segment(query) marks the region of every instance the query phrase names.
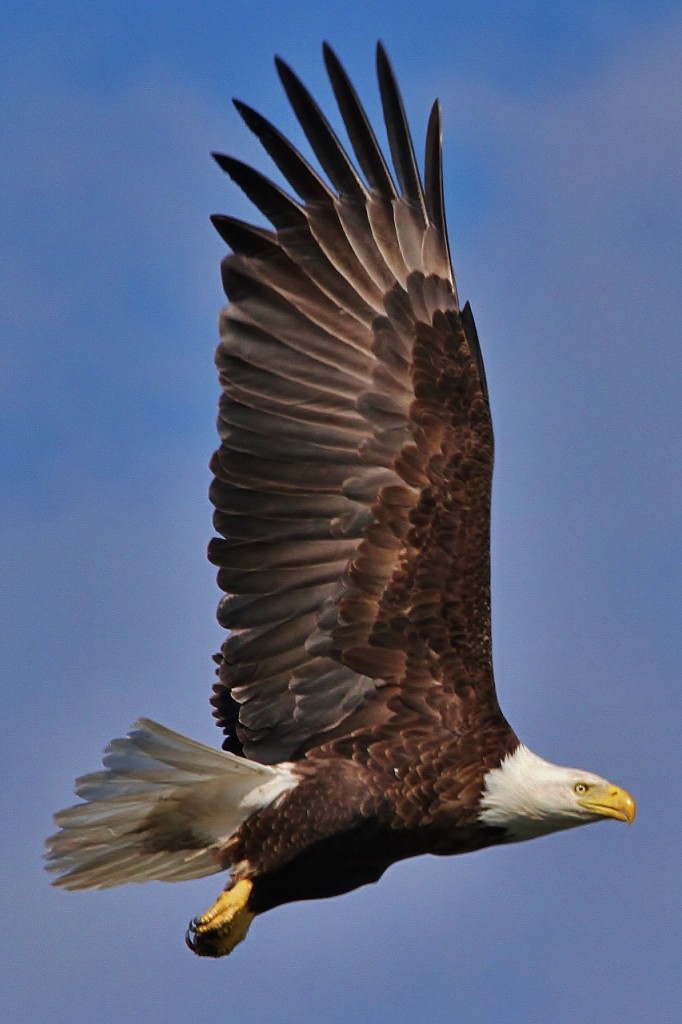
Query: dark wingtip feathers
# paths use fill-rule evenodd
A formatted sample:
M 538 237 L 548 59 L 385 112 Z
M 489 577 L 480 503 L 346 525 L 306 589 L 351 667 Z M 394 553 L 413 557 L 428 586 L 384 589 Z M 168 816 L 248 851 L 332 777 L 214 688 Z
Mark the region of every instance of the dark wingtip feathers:
M 451 264 L 450 252 L 444 204 L 444 196 L 442 150 L 442 128 L 440 102 L 436 100 L 432 106 L 427 129 L 425 152 L 425 168 L 424 172 L 425 186 L 425 200 L 427 212 L 430 220 L 442 236 L 448 263 Z
M 403 197 L 419 210 L 425 223 L 431 222 L 440 232 L 448 248 L 443 199 L 440 109 L 437 100 L 432 109 L 427 134 L 424 179 L 422 183 L 407 119 L 396 77 L 384 45 L 378 40 L 376 47 L 376 64 L 385 123 L 394 170 Z M 277 54 L 274 59 L 278 75 L 293 109 L 317 157 L 333 185 L 343 195 L 365 198 L 366 187 L 349 157 L 315 100 L 286 61 Z M 396 195 L 393 178 L 363 107 L 347 74 L 331 45 L 324 40 L 322 50 L 326 68 L 354 153 L 371 189 L 392 197 Z M 300 197 L 306 201 L 328 201 L 331 197 L 324 182 L 285 137 L 267 119 L 235 97 L 232 102 L 249 129 L 254 133 Z M 262 176 L 258 188 L 240 162 L 218 153 L 212 153 L 213 158 L 254 201 L 253 191 L 263 194 Z
M 215 152 L 211 154 L 220 167 L 271 222 L 279 230 L 298 224 L 305 223 L 305 215 L 301 207 L 295 200 L 266 177 L 246 163 L 225 154 Z
M 276 56 L 275 63 L 279 76 L 288 99 L 308 140 L 325 172 L 338 191 L 340 195 L 362 199 L 366 196 L 366 189 L 353 164 L 331 126 L 314 99 L 302 82 L 285 61 Z
M 286 137 L 268 120 L 248 105 L 238 100 L 233 100 L 234 105 L 247 127 L 255 135 L 280 171 L 301 198 L 308 202 L 320 202 L 331 201 L 331 192 L 310 165 Z
M 350 141 L 356 157 L 371 189 L 378 193 L 392 198 L 397 195 L 393 179 L 370 122 L 348 75 L 331 46 L 326 41 L 323 45 L 323 55 L 328 76 Z
M 425 224 L 428 223 L 422 184 L 419 173 L 412 140 L 402 99 L 391 63 L 380 40 L 376 49 L 377 72 L 390 150 L 396 174 L 404 197 L 420 211 Z

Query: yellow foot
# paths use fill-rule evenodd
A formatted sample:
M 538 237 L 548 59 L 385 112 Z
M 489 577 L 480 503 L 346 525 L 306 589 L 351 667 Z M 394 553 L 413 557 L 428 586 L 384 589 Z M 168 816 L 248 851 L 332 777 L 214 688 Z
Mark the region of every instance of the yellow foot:
M 231 953 L 235 946 L 244 939 L 255 915 L 248 908 L 248 902 L 254 884 L 248 879 L 242 879 L 229 889 L 223 892 L 210 909 L 203 915 L 192 920 L 186 934 L 186 942 L 190 949 L 198 955 L 217 958 Z

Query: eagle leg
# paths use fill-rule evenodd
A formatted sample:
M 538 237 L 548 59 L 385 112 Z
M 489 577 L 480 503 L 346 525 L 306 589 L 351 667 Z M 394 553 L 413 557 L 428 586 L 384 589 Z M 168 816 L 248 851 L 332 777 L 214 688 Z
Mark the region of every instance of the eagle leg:
M 247 908 L 254 883 L 247 879 L 243 879 L 222 893 L 213 905 L 207 912 L 191 921 L 185 937 L 188 946 L 196 955 L 216 958 L 227 955 L 245 938 L 255 914 Z

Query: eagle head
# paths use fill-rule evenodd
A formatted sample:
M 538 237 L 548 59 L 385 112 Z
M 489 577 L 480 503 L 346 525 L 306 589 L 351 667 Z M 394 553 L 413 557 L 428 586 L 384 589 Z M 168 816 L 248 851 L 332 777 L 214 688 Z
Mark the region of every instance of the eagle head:
M 504 829 L 507 841 L 524 840 L 608 818 L 632 824 L 636 811 L 634 799 L 627 791 L 590 772 L 556 765 L 546 761 L 521 744 L 512 753 L 506 756 L 499 766 L 486 773 L 479 809 L 479 820 L 488 825 Z

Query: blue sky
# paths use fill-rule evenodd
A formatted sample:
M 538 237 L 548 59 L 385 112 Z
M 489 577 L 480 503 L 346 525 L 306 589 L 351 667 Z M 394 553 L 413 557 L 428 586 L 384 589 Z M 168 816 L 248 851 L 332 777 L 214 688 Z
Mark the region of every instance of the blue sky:
M 2 138 L 1 280 L 2 618 L 3 821 L 1 986 L 10 1022 L 221 1019 L 284 1022 L 446 1021 L 569 1024 L 680 1020 L 680 575 L 680 238 L 682 226 L 682 17 L 676 2 L 406 2 L 346 3 L 62 2 L 20 4 L 1 16 Z M 419 146 L 432 97 L 439 95 L 444 113 L 446 200 L 460 294 L 472 301 L 486 358 L 497 438 L 493 549 L 496 674 L 503 707 L 520 735 L 541 755 L 603 773 L 634 791 L 640 812 L 632 830 L 608 824 L 467 858 L 412 861 L 393 868 L 378 885 L 336 900 L 282 908 L 256 922 L 246 943 L 226 962 L 201 962 L 184 949 L 183 928 L 218 893 L 219 879 L 70 896 L 50 888 L 39 858 L 52 811 L 71 802 L 73 776 L 96 768 L 103 746 L 142 713 L 207 742 L 219 742 L 207 704 L 220 634 L 213 617 L 218 594 L 203 551 L 211 532 L 207 488 L 217 390 L 212 363 L 223 247 L 206 219 L 215 211 L 254 215 L 207 155 L 216 148 L 268 166 L 228 101 L 236 94 L 295 133 L 270 58 L 281 52 L 330 110 L 319 48 L 325 37 L 335 46 L 376 119 L 373 44 L 382 38 L 396 67 Z

